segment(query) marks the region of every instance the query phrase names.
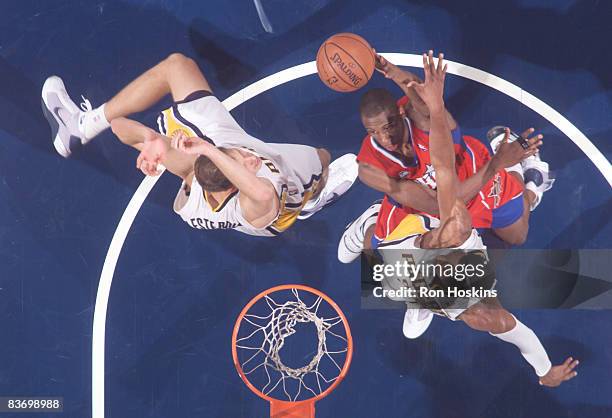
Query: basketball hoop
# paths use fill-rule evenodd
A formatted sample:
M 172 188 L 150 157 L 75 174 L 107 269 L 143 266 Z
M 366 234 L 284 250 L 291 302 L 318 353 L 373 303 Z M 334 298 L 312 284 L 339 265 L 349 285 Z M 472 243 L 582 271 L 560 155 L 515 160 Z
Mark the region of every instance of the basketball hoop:
M 292 284 L 273 287 L 258 294 L 243 308 L 236 321 L 232 336 L 232 355 L 235 366 L 241 378 L 252 391 L 262 398 L 270 402 L 270 416 L 274 418 L 315 418 L 315 403 L 333 391 L 346 375 L 351 363 L 353 347 L 351 334 L 348 322 L 342 311 L 334 301 L 322 292 L 310 287 Z M 296 350 L 291 350 L 291 340 L 300 343 L 294 347 L 304 350 L 311 349 L 303 355 L 295 355 Z M 299 364 L 290 364 L 289 354 L 294 354 Z M 309 329 L 315 338 L 308 338 Z

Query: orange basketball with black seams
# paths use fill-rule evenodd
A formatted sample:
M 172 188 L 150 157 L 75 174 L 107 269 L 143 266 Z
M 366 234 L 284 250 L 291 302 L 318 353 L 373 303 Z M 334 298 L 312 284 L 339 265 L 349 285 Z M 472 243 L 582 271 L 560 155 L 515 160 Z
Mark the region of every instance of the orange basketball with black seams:
M 350 92 L 358 90 L 366 84 L 372 76 L 375 66 L 375 55 L 370 45 L 365 39 L 358 35 L 351 33 L 340 33 L 332 36 L 325 41 L 319 49 L 316 59 L 317 71 L 320 78 L 327 86 L 336 91 L 343 92 Z

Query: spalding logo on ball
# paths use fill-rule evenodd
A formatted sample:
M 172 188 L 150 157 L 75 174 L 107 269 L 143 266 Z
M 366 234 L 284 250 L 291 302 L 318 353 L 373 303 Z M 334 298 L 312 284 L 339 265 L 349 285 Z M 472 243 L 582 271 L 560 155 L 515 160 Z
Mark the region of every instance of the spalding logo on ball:
M 370 45 L 365 39 L 358 35 L 350 33 L 340 33 L 332 36 L 325 41 L 318 50 L 316 61 L 318 75 L 325 84 L 332 89 L 341 92 L 351 92 L 357 90 L 362 87 L 368 82 L 372 75 L 375 67 L 375 55 Z

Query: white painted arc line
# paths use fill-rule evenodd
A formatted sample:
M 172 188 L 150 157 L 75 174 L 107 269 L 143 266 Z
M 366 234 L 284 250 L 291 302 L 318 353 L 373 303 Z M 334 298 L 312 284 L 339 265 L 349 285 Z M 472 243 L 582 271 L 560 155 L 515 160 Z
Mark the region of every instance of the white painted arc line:
M 225 99 L 223 103 L 228 110 L 230 111 L 239 105 L 256 96 L 264 92 L 280 85 L 299 78 L 313 74 L 316 72 L 316 65 L 314 61 L 292 67 L 266 77 L 244 88 L 238 92 Z
M 92 417 L 104 417 L 104 376 L 105 354 L 105 328 L 108 303 L 112 281 L 117 262 L 127 235 L 135 218 L 148 195 L 160 177 L 145 177 L 132 197 L 121 218 L 111 241 L 101 274 L 96 299 L 93 322 L 92 345 Z
M 455 62 L 447 60 L 448 68 L 448 73 L 460 76 L 478 82 L 501 92 L 525 105 L 543 117 L 565 134 L 589 158 L 612 187 L 612 167 L 607 159 L 587 137 L 565 117 L 548 105 L 528 92 L 513 84 L 496 76 L 476 68 Z M 392 53 L 382 53 L 383 56 L 398 65 L 423 68 L 422 57 L 417 55 Z
M 94 310 L 92 341 L 92 418 L 104 418 L 105 325 L 108 302 L 114 271 L 126 237 L 134 220 L 146 198 L 160 177 L 145 177 L 127 206 L 115 232 L 108 250 L 101 274 Z M 448 72 L 481 83 L 497 90 L 521 102 L 555 125 L 579 147 L 595 165 L 604 176 L 610 185 L 612 185 L 612 167 L 603 154 L 589 141 L 587 137 L 565 118 L 549 106 L 517 86 L 484 71 L 448 60 Z M 270 89 L 298 78 L 316 73 L 316 65 L 313 61 L 283 70 L 258 81 L 227 98 L 223 103 L 230 111 L 250 99 Z M 386 58 L 399 65 L 422 68 L 422 56 L 413 54 L 383 53 Z

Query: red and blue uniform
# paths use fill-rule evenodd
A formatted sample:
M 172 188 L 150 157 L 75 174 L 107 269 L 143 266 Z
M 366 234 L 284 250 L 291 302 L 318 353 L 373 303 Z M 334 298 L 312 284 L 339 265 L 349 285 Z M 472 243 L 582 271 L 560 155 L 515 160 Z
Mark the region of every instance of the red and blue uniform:
M 357 160 L 382 170 L 391 178 L 406 181 L 411 180 L 436 190 L 435 172 L 431 163 L 429 152 L 429 133 L 413 126 L 409 119 L 404 118 L 409 130 L 409 138 L 415 155 L 413 159 L 407 158 L 398 152 L 389 152 L 370 135 L 364 138 Z M 511 225 L 521 217 L 523 212 L 523 187 L 519 180 L 501 169 L 479 192 L 466 206 L 471 215 L 474 228 L 501 228 Z M 490 160 L 491 156 L 487 147 L 476 138 L 462 135 L 459 126 L 451 132 L 456 156 L 455 164 L 458 180 L 464 181 L 475 173 Z M 409 214 L 416 214 L 420 212 L 408 207 L 404 207 L 389 196 L 384 196 L 376 225 L 375 238 L 379 241 L 384 239 L 396 230 L 404 218 Z M 408 101 L 406 96 L 398 101 L 398 106 L 405 106 Z

